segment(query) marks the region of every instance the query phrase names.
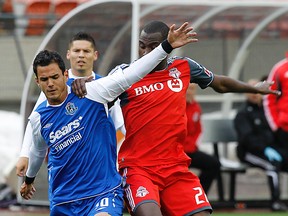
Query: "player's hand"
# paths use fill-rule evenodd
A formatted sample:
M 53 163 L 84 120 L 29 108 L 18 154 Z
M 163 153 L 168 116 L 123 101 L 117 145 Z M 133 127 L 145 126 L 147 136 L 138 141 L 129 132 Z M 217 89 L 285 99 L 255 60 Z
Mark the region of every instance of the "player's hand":
M 26 184 L 24 181 L 20 188 L 20 193 L 21 197 L 22 197 L 27 200 L 31 199 L 36 191 L 35 187 L 34 187 L 33 183 L 31 184 Z
M 26 173 L 28 166 L 29 158 L 27 157 L 19 157 L 19 158 L 16 164 L 16 174 L 20 177 L 24 177 Z
M 91 77 L 88 77 L 76 79 L 73 81 L 71 86 L 72 88 L 72 90 L 78 97 L 83 98 L 87 93 L 85 83 L 88 82 L 92 81 L 93 80 L 93 76 L 89 76 Z
M 196 38 L 197 34 L 196 32 L 192 32 L 193 28 L 194 27 L 188 26 L 188 22 L 183 23 L 178 29 L 175 30 L 175 24 L 173 24 L 170 28 L 169 33 L 167 39 L 170 44 L 173 48 L 177 48 L 185 45 L 192 42 L 196 42 L 199 40 Z
M 281 92 L 277 90 L 271 90 L 270 88 L 274 83 L 275 82 L 271 82 L 263 81 L 264 82 L 260 82 L 255 85 L 255 87 L 259 90 L 257 91 L 261 94 L 270 94 L 281 95 Z

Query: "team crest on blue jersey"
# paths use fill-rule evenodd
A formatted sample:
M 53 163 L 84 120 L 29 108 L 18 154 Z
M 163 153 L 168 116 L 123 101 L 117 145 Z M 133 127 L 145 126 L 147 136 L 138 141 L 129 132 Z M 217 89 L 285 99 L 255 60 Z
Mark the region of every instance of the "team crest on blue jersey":
M 173 68 L 169 70 L 169 76 L 174 77 L 172 78 L 179 79 L 181 74 L 181 73 L 177 68 Z
M 70 115 L 74 115 L 78 109 L 75 105 L 75 104 L 70 102 L 68 103 L 67 104 L 65 108 L 66 110 L 65 114 Z

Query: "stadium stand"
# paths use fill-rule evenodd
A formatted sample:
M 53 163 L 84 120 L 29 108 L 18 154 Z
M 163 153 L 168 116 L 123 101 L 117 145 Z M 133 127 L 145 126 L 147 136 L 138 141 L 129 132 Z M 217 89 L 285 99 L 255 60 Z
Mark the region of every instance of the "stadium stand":
M 28 0 L 26 4 L 26 8 L 25 13 L 29 18 L 28 25 L 26 29 L 25 35 L 31 36 L 35 35 L 39 35 L 43 34 L 48 23 L 48 21 L 47 17 L 51 11 L 50 12 L 52 2 L 49 0 Z
M 0 18 L 0 27 L 1 33 L 2 33 L 8 30 L 9 31 L 14 30 L 15 26 L 13 14 L 14 10 L 13 9 L 13 4 L 12 0 L 3 0 L 5 1 L 1 2 L 1 14 L 3 14 L 3 17 Z
M 57 18 L 58 21 L 61 18 L 67 13 L 73 9 L 78 6 L 78 0 L 55 0 L 54 3 L 54 12 Z
M 3 4 L 2 5 L 2 12 L 7 13 L 12 13 L 13 11 L 13 5 L 12 0 L 4 0 Z

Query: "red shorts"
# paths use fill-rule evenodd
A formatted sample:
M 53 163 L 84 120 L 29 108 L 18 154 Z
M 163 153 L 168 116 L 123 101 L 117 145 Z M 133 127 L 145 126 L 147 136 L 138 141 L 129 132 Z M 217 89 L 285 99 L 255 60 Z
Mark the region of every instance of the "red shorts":
M 191 215 L 205 210 L 212 213 L 212 208 L 200 183 L 199 178 L 188 169 L 187 164 L 175 165 L 162 165 L 150 167 L 132 167 L 124 168 L 120 170 L 121 175 L 126 178 L 125 197 L 126 204 L 129 211 L 135 212 L 137 207 L 143 203 L 152 202 L 158 204 L 161 209 L 162 214 L 166 216 L 172 216 Z

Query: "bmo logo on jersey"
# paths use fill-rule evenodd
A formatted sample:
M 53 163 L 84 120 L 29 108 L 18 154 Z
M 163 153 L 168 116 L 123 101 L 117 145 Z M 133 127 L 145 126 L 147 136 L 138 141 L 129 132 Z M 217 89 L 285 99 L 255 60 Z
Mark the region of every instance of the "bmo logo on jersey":
M 174 92 L 180 92 L 183 88 L 183 83 L 181 79 L 174 79 L 172 80 L 168 80 L 167 83 L 169 88 Z
M 151 84 L 148 86 L 141 86 L 134 89 L 136 96 L 144 94 L 151 92 L 158 91 L 162 90 L 164 88 L 164 84 L 162 83 L 153 83 L 155 84 Z
M 146 86 L 141 86 L 134 89 L 136 96 L 137 96 L 148 93 L 156 91 L 160 91 L 164 89 L 165 88 L 165 84 L 161 83 L 156 83 Z M 174 92 L 180 92 L 183 88 L 183 83 L 181 79 L 174 79 L 172 80 L 168 80 L 167 83 L 168 88 Z

